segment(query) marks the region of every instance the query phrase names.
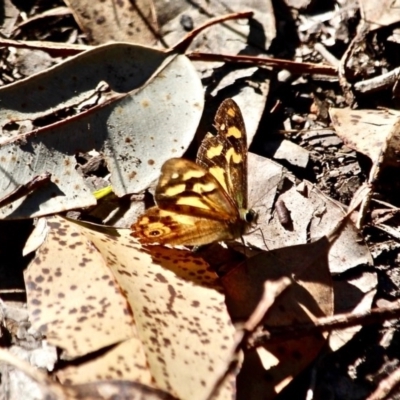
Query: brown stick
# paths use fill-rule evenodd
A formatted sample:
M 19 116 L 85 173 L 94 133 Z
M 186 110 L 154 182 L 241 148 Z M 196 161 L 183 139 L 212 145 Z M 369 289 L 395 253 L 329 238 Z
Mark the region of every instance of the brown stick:
M 205 29 L 213 25 L 219 24 L 229 20 L 238 19 L 251 18 L 254 12 L 247 11 L 245 12 L 241 12 L 229 14 L 211 19 L 206 22 L 190 32 L 181 40 L 175 44 L 172 48 L 167 50 L 168 52 L 170 51 L 182 54 L 186 51 L 196 36 Z
M 368 24 L 363 21 L 361 21 L 358 27 L 356 36 L 353 38 L 345 52 L 341 58 L 338 70 L 339 79 L 339 83 L 343 91 L 344 96 L 348 105 L 351 107 L 356 107 L 356 98 L 353 92 L 352 84 L 348 80 L 349 72 L 347 68 L 347 63 L 351 57 L 355 48 L 356 48 L 361 41 L 365 39 L 365 37 L 368 32 Z
M 254 331 L 261 322 L 269 308 L 273 305 L 276 299 L 292 282 L 289 278 L 285 277 L 275 281 L 268 281 L 264 282 L 264 288 L 262 297 L 249 318 L 236 332 L 230 355 L 227 364 L 221 365 L 221 368 L 214 373 L 216 378 L 206 399 L 214 398 L 215 394 L 226 380 L 230 373 L 234 372 L 237 367 L 238 361 L 238 354 L 246 342 L 250 333 Z
M 400 369 L 397 369 L 394 371 L 379 383 L 378 387 L 376 389 L 366 400 L 382 400 L 386 398 L 390 393 L 400 382 Z
M 47 172 L 34 177 L 30 181 L 25 184 L 20 185 L 13 191 L 0 199 L 0 207 L 3 207 L 9 204 L 18 199 L 27 195 L 33 191 L 47 184 L 51 181 L 51 174 Z
M 347 313 L 339 314 L 327 317 L 318 318 L 316 321 L 288 326 L 266 328 L 263 332 L 252 339 L 248 347 L 252 348 L 261 346 L 272 341 L 280 341 L 297 338 L 310 335 L 321 332 L 331 331 L 337 329 L 342 329 L 353 326 L 377 323 L 388 320 L 397 319 L 400 317 L 400 301 L 395 301 L 390 306 L 375 308 L 367 311 L 356 313 Z
M 275 68 L 286 69 L 295 74 L 320 74 L 332 76 L 337 76 L 337 68 L 329 65 L 306 63 L 301 63 L 288 60 L 265 57 L 237 55 L 193 52 L 186 54 L 188 58 L 194 61 L 214 61 L 221 62 L 240 63 L 266 66 Z

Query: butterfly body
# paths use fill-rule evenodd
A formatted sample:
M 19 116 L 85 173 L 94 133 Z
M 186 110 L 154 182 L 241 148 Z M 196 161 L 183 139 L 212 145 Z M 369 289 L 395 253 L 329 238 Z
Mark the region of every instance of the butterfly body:
M 209 134 L 204 138 L 197 155 L 197 163 L 181 158 L 173 158 L 164 162 L 155 192 L 156 207 L 152 207 L 132 225 L 133 234 L 144 244 L 151 243 L 178 245 L 201 245 L 213 242 L 235 239 L 245 234 L 256 218 L 254 211 L 247 209 L 247 151 L 246 134 L 240 109 L 232 99 L 223 101 L 217 112 L 215 120 L 218 132 L 216 136 Z

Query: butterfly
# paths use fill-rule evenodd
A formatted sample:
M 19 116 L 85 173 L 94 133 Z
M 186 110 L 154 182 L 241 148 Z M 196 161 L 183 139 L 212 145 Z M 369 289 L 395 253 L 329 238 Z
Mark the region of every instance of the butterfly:
M 181 158 L 173 158 L 166 161 L 161 168 L 161 174 L 155 190 L 155 198 L 156 206 L 149 209 L 131 226 L 133 236 L 139 239 L 142 244 L 199 245 L 239 238 L 248 231 L 257 218 L 255 211 L 247 208 L 247 142 L 245 126 L 241 112 L 237 104 L 231 99 L 226 99 L 220 104 L 215 117 L 215 125 L 217 129 L 217 135 L 207 134 L 203 140 L 198 151 L 196 162 Z

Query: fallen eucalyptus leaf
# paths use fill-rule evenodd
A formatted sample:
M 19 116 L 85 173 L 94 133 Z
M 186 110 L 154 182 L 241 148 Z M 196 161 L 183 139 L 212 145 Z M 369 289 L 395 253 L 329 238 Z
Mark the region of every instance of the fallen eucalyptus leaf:
M 95 44 L 103 44 L 111 41 L 134 42 L 138 44 L 154 45 L 156 41 L 157 24 L 156 15 L 153 8 L 154 4 L 148 0 L 143 0 L 137 1 L 133 4 L 129 2 L 119 2 L 107 1 L 93 2 L 86 0 L 65 0 L 71 10 L 77 23 L 85 34 L 90 43 Z
M 114 43 L 89 50 L 39 74 L 0 89 L 0 123 L 3 129 L 3 137 L 0 152 L 2 167 L 0 174 L 0 197 L 12 192 L 16 187 L 23 185 L 42 173 L 51 173 L 51 184 L 0 209 L 0 218 L 25 218 L 94 205 L 96 201 L 82 177 L 76 169 L 76 155 L 80 152 L 87 152 L 94 149 L 103 153 L 110 172 L 113 189 L 118 196 L 143 190 L 157 177 L 161 166 L 170 157 L 182 155 L 191 142 L 202 114 L 203 102 L 203 91 L 201 83 L 191 62 L 183 55 L 170 54 L 149 48 L 121 43 Z M 65 114 L 72 116 L 35 130 L 41 120 Z M 175 90 L 183 86 L 186 90 Z
M 118 230 L 74 222 L 55 216 L 49 219 L 50 230 L 44 243 L 40 248 L 25 275 L 29 309 L 33 326 L 46 333 L 49 341 L 67 351 L 70 356 L 84 355 L 113 344 L 122 343 L 97 359 L 59 372 L 59 378 L 72 384 L 99 379 L 130 379 L 140 383 L 149 384 L 150 380 L 160 388 L 181 399 L 201 399 L 214 388 L 215 370 L 229 364 L 235 330 L 228 315 L 217 277 L 203 260 L 190 252 L 154 246 L 144 250 L 130 235 L 130 230 Z M 232 394 L 233 375 L 219 392 L 219 399 Z M 120 368 L 110 368 L 117 358 Z

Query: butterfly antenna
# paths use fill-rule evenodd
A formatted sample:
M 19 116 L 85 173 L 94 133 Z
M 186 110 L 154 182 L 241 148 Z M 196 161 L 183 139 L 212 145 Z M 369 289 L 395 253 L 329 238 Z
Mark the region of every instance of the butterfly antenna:
M 254 233 L 258 231 L 259 231 L 262 237 L 262 239 L 266 249 L 269 250 L 270 250 L 267 245 L 266 242 L 269 240 L 267 239 L 266 239 L 263 233 L 263 232 L 260 227 L 258 227 L 253 230 L 248 232 L 247 234 L 249 235 Z
M 244 248 L 244 254 L 247 259 L 246 248 L 246 243 L 245 243 L 243 235 L 240 236 L 240 237 L 242 244 Z

